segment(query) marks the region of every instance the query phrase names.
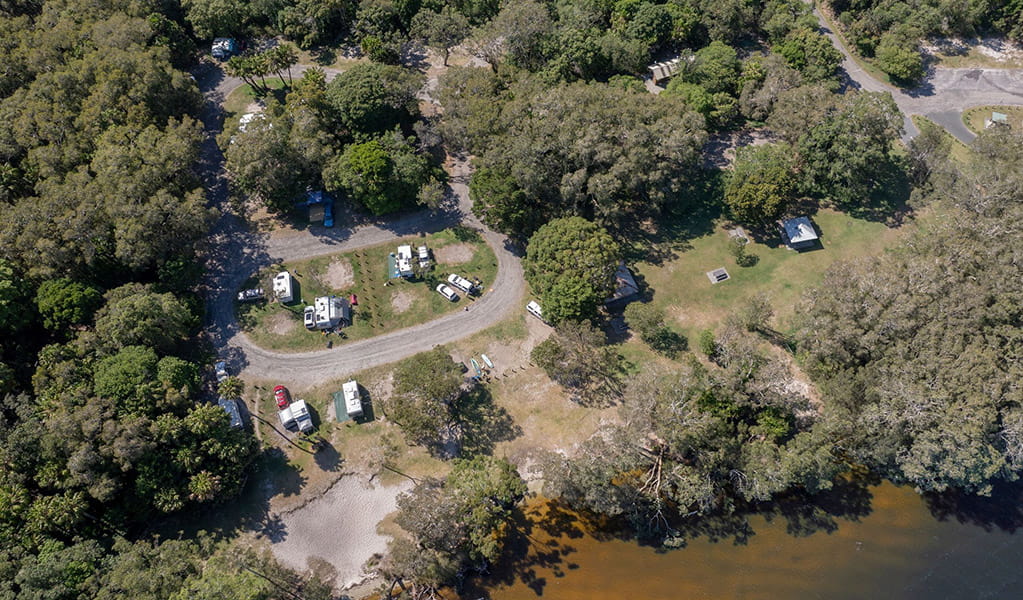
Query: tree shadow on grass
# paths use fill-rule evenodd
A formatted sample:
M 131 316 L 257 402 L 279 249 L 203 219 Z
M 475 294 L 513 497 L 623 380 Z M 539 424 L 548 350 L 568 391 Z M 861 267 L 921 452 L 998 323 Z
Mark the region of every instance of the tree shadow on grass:
M 624 250 L 624 257 L 627 262 L 647 262 L 657 265 L 676 259 L 679 253 L 691 248 L 689 241 L 713 233 L 716 222 L 722 214 L 721 198 L 723 193 L 724 172 L 716 169 L 696 171 L 675 198 L 662 208 L 660 214 L 648 221 L 636 224 L 631 222 L 618 230 L 619 238 L 632 241 Z
M 455 408 L 460 432 L 460 456 L 466 458 L 482 454 L 492 454 L 497 443 L 512 440 L 522 435 L 522 430 L 504 408 L 496 405 L 489 390 L 483 386 L 476 386 L 474 389 L 457 400 Z
M 854 218 L 883 223 L 890 227 L 899 227 L 913 212 L 909 203 L 911 188 L 907 167 L 904 160 L 893 160 L 883 166 L 883 170 L 867 200 L 858 204 L 846 203 L 837 203 L 836 208 L 845 212 Z

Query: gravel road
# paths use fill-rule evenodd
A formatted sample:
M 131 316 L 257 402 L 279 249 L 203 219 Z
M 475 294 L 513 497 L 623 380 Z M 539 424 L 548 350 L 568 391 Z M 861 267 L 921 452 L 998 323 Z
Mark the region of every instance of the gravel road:
M 435 211 L 423 210 L 386 221 L 357 217 L 346 219 L 350 225 L 328 229 L 317 227 L 280 238 L 253 231 L 231 210 L 223 167 L 224 158 L 214 139 L 222 129 L 223 115 L 222 105 L 229 93 L 245 82 L 225 75 L 217 65 L 208 65 L 195 76 L 206 101 L 201 117 L 207 134 L 202 150 L 201 170 L 210 205 L 217 214 L 207 245 L 206 316 L 207 333 L 233 371 L 281 381 L 299 381 L 308 386 L 397 360 L 471 335 L 503 320 L 523 303 L 524 278 L 518 255 L 505 236 L 489 230 L 472 215 L 467 185 L 470 168 L 465 158 L 454 161 L 447 205 Z M 469 310 L 451 313 L 430 322 L 380 336 L 319 351 L 300 353 L 278 353 L 258 347 L 240 330 L 234 316 L 234 294 L 250 275 L 273 263 L 359 249 L 418 233 L 437 231 L 460 222 L 479 231 L 498 257 L 498 274 L 479 300 L 469 305 Z M 328 70 L 328 77 L 334 77 L 339 71 Z

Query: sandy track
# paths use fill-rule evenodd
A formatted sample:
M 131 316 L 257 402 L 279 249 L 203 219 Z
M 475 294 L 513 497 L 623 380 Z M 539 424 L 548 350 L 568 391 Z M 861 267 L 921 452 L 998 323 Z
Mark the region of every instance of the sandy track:
M 331 564 L 339 574 L 336 584 L 339 588 L 346 588 L 357 584 L 371 576 L 363 570 L 364 563 L 376 553 L 384 553 L 389 537 L 377 533 L 377 524 L 397 508 L 396 499 L 398 494 L 411 488 L 410 482 L 388 487 L 370 484 L 361 476 L 350 475 L 341 478 L 320 497 L 291 512 L 280 515 L 283 525 L 282 531 L 272 543 L 271 548 L 276 557 L 283 563 L 301 572 L 309 567 L 308 562 L 311 558 L 320 558 Z

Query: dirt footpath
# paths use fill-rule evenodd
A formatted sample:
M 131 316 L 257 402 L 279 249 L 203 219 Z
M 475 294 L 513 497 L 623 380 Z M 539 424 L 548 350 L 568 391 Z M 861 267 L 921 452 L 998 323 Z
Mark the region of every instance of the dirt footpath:
M 396 509 L 396 496 L 412 487 L 410 482 L 390 487 L 370 484 L 364 477 L 351 475 L 341 478 L 320 497 L 291 512 L 281 515 L 285 533 L 280 541 L 272 544 L 272 551 L 281 562 L 300 571 L 307 569 L 309 560 L 315 558 L 324 560 L 337 570 L 337 587 L 345 588 L 358 584 L 370 576 L 363 571 L 363 565 L 373 554 L 385 552 L 388 537 L 377 533 L 377 524 Z

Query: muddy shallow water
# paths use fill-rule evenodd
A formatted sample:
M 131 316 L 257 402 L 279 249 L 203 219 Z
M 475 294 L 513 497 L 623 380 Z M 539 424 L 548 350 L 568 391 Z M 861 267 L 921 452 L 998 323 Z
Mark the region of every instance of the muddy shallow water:
M 520 532 L 508 559 L 493 574 L 462 594 L 466 600 L 600 599 L 708 599 L 715 598 L 768 599 L 810 598 L 833 599 L 891 598 L 907 599 L 1023 598 L 1023 533 L 1013 533 L 1023 525 L 1022 486 L 1003 486 L 990 500 L 951 496 L 923 498 L 912 490 L 885 483 L 842 490 L 815 507 L 792 503 L 740 519 L 713 520 L 685 536 L 685 547 L 668 550 L 643 545 L 580 522 L 573 513 L 538 499 L 532 502 L 518 525 Z

